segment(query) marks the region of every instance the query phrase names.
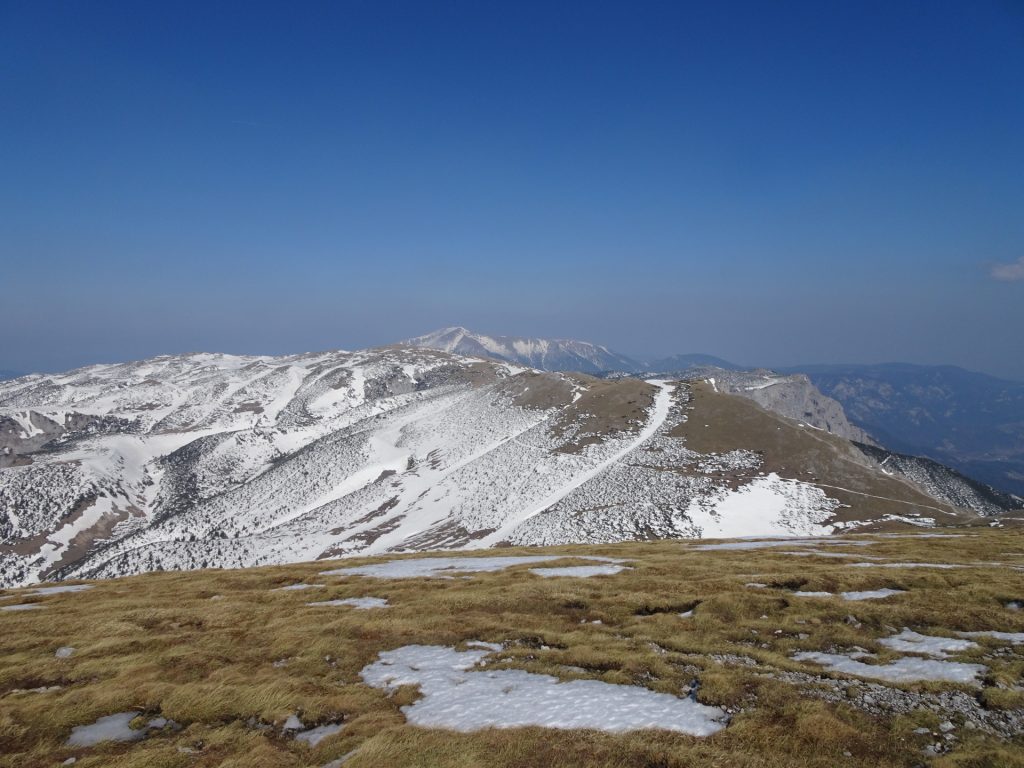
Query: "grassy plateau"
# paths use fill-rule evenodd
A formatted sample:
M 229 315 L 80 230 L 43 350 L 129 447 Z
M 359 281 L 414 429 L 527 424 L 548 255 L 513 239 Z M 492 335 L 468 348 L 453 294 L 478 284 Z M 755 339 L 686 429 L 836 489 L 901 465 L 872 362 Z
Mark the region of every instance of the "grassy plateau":
M 542 566 L 583 565 L 582 554 L 621 558 L 628 568 L 611 576 L 542 578 L 523 563 L 503 570 L 441 578 L 380 579 L 358 575 L 322 575 L 325 570 L 407 557 L 361 558 L 232 571 L 162 572 L 95 583 L 86 591 L 38 595 L 30 588 L 0 592 L 0 608 L 35 603 L 40 609 L 0 610 L 0 767 L 19 768 L 72 764 L 81 768 L 214 768 L 431 766 L 642 767 L 1024 766 L 1024 646 L 986 635 L 947 659 L 986 667 L 974 683 L 869 680 L 792 658 L 797 652 L 870 653 L 864 663 L 880 665 L 910 655 L 879 643 L 904 629 L 953 639 L 957 632 L 1024 632 L 1024 532 L 962 527 L 943 536 L 861 535 L 831 545 L 798 543 L 754 549 L 700 549 L 708 542 L 666 541 L 467 553 L 465 557 L 524 554 L 565 555 Z M 402 711 L 423 695 L 416 685 L 387 691 L 364 684 L 359 673 L 385 651 L 416 644 L 466 648 L 471 640 L 502 644 L 488 659 L 488 669 L 520 669 L 566 680 L 589 679 L 644 688 L 724 708 L 729 725 L 707 738 L 654 729 L 620 733 L 539 728 L 493 728 L 466 733 L 411 725 Z M 136 712 L 135 729 L 158 717 L 172 722 L 147 730 L 145 739 L 69 745 L 73 728 L 122 712 Z M 284 728 L 293 714 L 307 727 L 342 723 L 341 729 L 312 746 Z M 385 598 L 389 607 L 309 606 L 312 602 L 365 597 Z M 839 593 L 882 589 L 902 590 L 882 599 L 846 600 Z M 324 585 L 302 590 L 277 590 L 298 583 Z M 806 597 L 796 591 L 829 592 L 832 596 Z

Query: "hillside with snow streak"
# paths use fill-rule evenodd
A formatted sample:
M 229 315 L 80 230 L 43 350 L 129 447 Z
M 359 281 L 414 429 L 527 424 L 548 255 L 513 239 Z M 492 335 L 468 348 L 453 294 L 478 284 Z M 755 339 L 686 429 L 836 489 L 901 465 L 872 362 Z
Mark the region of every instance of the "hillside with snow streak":
M 0 384 L 0 585 L 26 584 L 44 579 L 118 575 L 163 569 L 239 567 L 391 551 L 724 535 L 825 534 L 875 519 L 871 506 L 837 496 L 829 487 L 849 488 L 849 477 L 825 477 L 818 485 L 797 467 L 777 467 L 737 435 L 729 446 L 709 449 L 683 433 L 694 407 L 692 386 L 677 382 L 597 379 L 577 374 L 548 373 L 429 349 L 397 346 L 371 350 L 268 357 L 197 354 L 86 368 L 59 375 L 34 375 Z M 922 514 L 919 496 L 888 480 L 909 514 Z M 928 521 L 956 512 L 937 501 L 923 506 Z M 865 458 L 857 471 L 872 472 Z

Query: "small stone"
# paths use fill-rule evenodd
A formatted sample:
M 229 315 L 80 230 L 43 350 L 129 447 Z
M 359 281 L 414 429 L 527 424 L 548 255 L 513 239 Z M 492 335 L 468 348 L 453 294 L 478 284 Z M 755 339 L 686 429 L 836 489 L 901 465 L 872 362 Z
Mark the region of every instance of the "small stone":
M 949 733 L 955 729 L 955 725 L 950 721 L 946 720 L 939 725 L 939 730 L 943 733 Z

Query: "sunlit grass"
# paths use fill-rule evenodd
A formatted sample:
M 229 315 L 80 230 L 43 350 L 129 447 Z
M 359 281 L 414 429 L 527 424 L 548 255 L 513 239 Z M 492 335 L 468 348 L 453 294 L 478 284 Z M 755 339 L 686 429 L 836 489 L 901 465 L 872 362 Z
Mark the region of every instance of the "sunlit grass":
M 688 541 L 552 548 L 544 552 L 610 555 L 630 559 L 631 571 L 592 579 L 540 578 L 524 567 L 449 579 L 389 580 L 319 575 L 336 564 L 314 563 L 246 570 L 154 574 L 103 582 L 83 593 L 27 598 L 46 606 L 35 612 L 0 612 L 0 767 L 53 766 L 76 756 L 76 767 L 319 766 L 353 752 L 345 768 L 376 766 L 908 766 L 921 764 L 923 739 L 912 731 L 935 713 L 880 719 L 848 705 L 827 704 L 771 673 L 818 670 L 791 660 L 794 651 L 862 647 L 884 661 L 898 656 L 875 641 L 906 625 L 920 631 L 983 630 L 1024 631 L 1024 614 L 1004 607 L 1024 592 L 1024 537 L 1019 532 L 972 529 L 962 538 L 882 538 L 870 547 L 849 547 L 845 551 L 903 560 L 958 563 L 1002 562 L 951 570 L 852 568 L 842 559 L 788 556 L 775 550 L 699 551 Z M 457 645 L 473 639 L 506 643 L 495 668 L 514 667 L 570 679 L 590 678 L 680 695 L 698 678 L 700 702 L 729 708 L 735 716 L 726 730 L 704 739 L 660 732 L 611 734 L 526 728 L 461 734 L 410 727 L 398 707 L 416 700 L 416 688 L 405 687 L 393 696 L 361 684 L 358 672 L 380 652 L 412 643 Z M 988 666 L 985 687 L 976 693 L 986 707 L 1004 711 L 1022 708 L 1023 649 L 981 639 L 978 647 L 956 657 Z M 129 709 L 170 718 L 183 726 L 135 743 L 76 748 L 63 746 L 72 728 Z M 1021 745 L 966 730 L 943 765 L 984 766 L 1024 765 Z M 312 749 L 281 734 L 280 725 L 296 712 L 307 726 L 344 720 L 345 728 Z M 854 602 L 793 597 L 792 589 L 835 592 L 886 587 L 908 590 L 889 599 Z M 390 608 L 307 607 L 308 601 L 363 596 L 387 598 Z M 319 590 L 272 591 L 297 581 L 329 585 Z M 948 690 L 948 685 L 921 682 L 907 690 Z M 60 645 L 77 649 L 67 660 L 53 656 Z M 14 692 L 58 685 L 56 692 Z M 763 590 L 743 586 L 752 580 L 770 585 Z

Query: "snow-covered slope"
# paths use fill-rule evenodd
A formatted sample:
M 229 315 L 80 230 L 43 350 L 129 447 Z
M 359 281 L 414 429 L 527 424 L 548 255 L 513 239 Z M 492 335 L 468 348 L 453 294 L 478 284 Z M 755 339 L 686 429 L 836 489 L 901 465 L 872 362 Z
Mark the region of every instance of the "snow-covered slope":
M 74 576 L 107 576 L 170 568 L 234 567 L 399 550 L 618 540 L 659 537 L 781 533 L 814 535 L 873 522 L 877 502 L 832 491 L 852 487 L 849 476 L 775 460 L 732 431 L 710 448 L 697 443 L 712 432 L 684 434 L 694 406 L 692 386 L 672 381 L 602 380 L 579 374 L 550 373 L 423 348 L 401 347 L 265 358 L 199 354 L 85 368 L 65 374 L 27 376 L 0 385 L 0 585 Z M 947 505 L 928 502 L 875 469 L 888 484 L 872 495 L 896 494 L 901 514 L 954 515 Z M 770 428 L 799 439 L 807 431 L 782 419 Z M 697 411 L 702 423 L 728 421 Z M 727 395 L 706 395 L 730 408 Z
M 417 347 L 434 349 L 468 356 L 493 358 L 548 371 L 576 371 L 593 374 L 609 371 L 637 371 L 642 366 L 627 357 L 613 352 L 602 346 L 583 341 L 502 336 L 488 336 L 472 332 L 462 327 L 449 327 L 402 342 Z

